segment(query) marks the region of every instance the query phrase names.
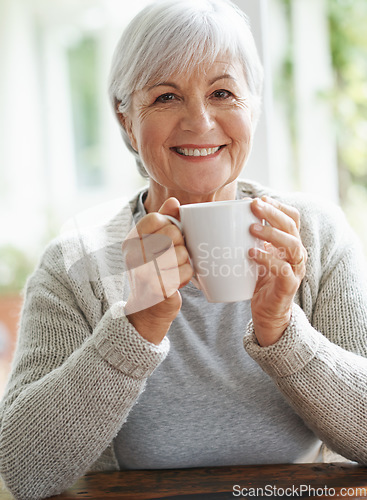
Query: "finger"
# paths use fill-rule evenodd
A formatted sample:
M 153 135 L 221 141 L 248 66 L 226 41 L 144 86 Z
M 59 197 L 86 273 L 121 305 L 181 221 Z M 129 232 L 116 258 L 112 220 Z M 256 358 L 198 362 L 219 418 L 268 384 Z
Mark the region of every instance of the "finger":
M 193 269 L 190 263 L 186 260 L 181 264 L 179 265 L 175 254 L 175 265 L 171 265 L 169 261 L 165 258 L 161 257 L 157 259 L 156 264 L 156 268 L 164 293 L 165 297 L 169 297 L 171 295 L 180 288 L 186 284 L 192 278 L 193 274 Z M 182 254 L 180 260 L 187 255 Z
M 181 245 L 175 247 L 176 257 L 178 265 L 181 266 L 187 263 L 190 263 L 190 260 L 188 252 L 185 246 Z
M 265 272 L 270 275 L 276 276 L 278 280 L 276 290 L 280 298 L 285 294 L 291 295 L 297 291 L 300 281 L 296 275 L 294 274 L 292 266 L 287 262 L 277 258 L 273 255 L 260 249 L 251 248 L 249 252 L 249 257 L 265 269 Z
M 303 257 L 298 265 L 293 265 L 287 261 L 281 259 L 276 255 L 272 252 L 269 252 L 254 248 L 249 250 L 249 257 L 259 264 L 265 267 L 267 273 L 269 273 L 280 278 L 296 278 L 298 285 L 304 277 L 306 272 L 305 261 Z
M 122 250 L 125 261 L 129 267 L 135 267 L 141 265 L 142 263 L 150 261 L 168 250 L 171 246 L 184 245 L 184 240 L 181 232 L 177 227 L 166 219 L 163 226 L 159 226 L 159 229 L 150 233 L 140 233 L 142 227 L 140 226 L 139 231 L 134 238 L 131 236 L 124 241 L 122 245 Z M 144 229 L 147 231 L 155 229 L 149 222 L 149 226 Z
M 179 267 L 180 277 L 180 287 L 178 288 L 181 288 L 187 285 L 193 277 L 194 275 L 194 270 L 192 266 L 188 261 L 187 263 L 186 263 Z
M 170 238 L 158 233 L 147 235 L 143 239 L 137 238 L 128 241 L 125 246 L 124 259 L 127 271 L 130 271 L 140 267 L 147 263 L 156 261 L 158 257 L 161 257 L 161 266 L 167 269 L 172 268 L 177 268 L 177 266 L 189 261 L 189 255 L 184 244 L 173 246 L 171 238 Z
M 159 257 L 159 269 L 163 271 L 168 271 L 174 269 L 176 269 L 181 266 L 188 262 L 190 262 L 188 253 L 186 247 L 182 246 L 172 248 L 160 256 Z
M 142 242 L 146 253 L 150 255 L 156 256 L 162 253 L 168 249 L 172 244 L 175 246 L 184 245 L 184 240 L 181 232 L 173 223 L 169 223 L 158 231 L 152 234 L 142 234 Z
M 271 243 L 278 251 L 278 257 L 291 263 L 292 264 L 298 264 L 304 256 L 305 250 L 299 237 L 294 236 L 271 226 L 264 226 L 260 224 L 254 224 L 250 226 L 251 234 L 264 241 Z
M 130 293 L 129 297 L 130 311 L 133 303 L 135 310 L 143 310 L 165 299 L 165 290 L 160 272 L 156 261 L 152 261 L 130 271 L 128 275 L 130 286 Z M 178 274 L 178 270 L 175 271 L 175 280 L 178 289 L 179 283 Z
M 307 256 L 307 252 L 306 249 L 300 260 L 296 263 L 291 264 L 293 270 L 295 275 L 300 276 L 303 278 L 304 277 L 306 273 Z
M 283 250 L 278 249 L 270 243 L 268 242 L 264 242 L 264 250 L 270 254 L 282 260 L 285 260 L 286 256 Z
M 298 237 L 299 233 L 296 221 L 290 216 L 285 213 L 285 211 L 281 210 L 273 205 L 257 198 L 251 203 L 251 208 L 255 216 L 260 219 L 264 219 L 272 226 L 280 230 Z
M 130 280 L 134 282 L 135 289 L 154 286 L 157 281 L 157 274 L 159 276 L 164 273 L 171 273 L 172 276 L 175 276 L 175 282 L 178 288 L 179 281 L 177 277 L 181 266 L 185 266 L 185 264 L 190 263 L 188 253 L 186 247 L 182 246 L 175 247 L 171 246 L 169 250 L 162 254 L 146 262 L 142 263 L 138 266 L 129 265 L 128 268 Z
M 179 201 L 175 198 L 171 197 L 163 203 L 158 212 L 153 212 L 146 215 L 136 224 L 126 237 L 124 241 L 138 237 L 142 237 L 142 235 L 147 234 L 153 234 L 161 229 L 166 226 L 173 224 L 163 215 L 171 215 L 176 218 L 179 217 Z
M 299 266 L 303 265 L 304 261 L 304 256 L 302 255 L 300 259 L 295 262 L 295 260 L 290 260 L 289 261 L 290 257 L 288 257 L 287 252 L 284 248 L 279 248 L 279 249 L 275 247 L 269 243 L 265 243 L 265 251 L 277 258 L 277 259 L 282 260 L 288 262 L 295 271 L 295 267 L 299 268 Z M 292 252 L 291 255 L 293 255 Z
M 166 226 L 173 225 L 164 215 L 157 212 L 153 212 L 148 214 L 138 221 L 135 228 L 138 233 L 139 237 L 141 237 L 145 234 L 154 234 L 162 229 Z
M 164 202 L 158 211 L 158 213 L 166 215 L 169 215 L 176 218 L 179 218 L 179 209 L 180 205 L 179 201 L 175 198 L 174 197 L 170 197 Z
M 158 212 L 152 212 L 143 217 L 136 225 L 136 230 L 140 237 L 145 234 L 153 234 L 159 231 L 165 227 L 174 226 L 171 221 L 164 216 L 169 214 L 175 218 L 179 218 L 179 201 L 175 198 L 171 197 L 164 202 L 160 208 Z
M 263 201 L 272 205 L 279 210 L 294 220 L 295 223 L 298 231 L 300 228 L 300 212 L 294 207 L 290 205 L 279 202 L 279 201 L 268 196 L 264 196 L 260 199 Z
M 149 262 L 168 250 L 169 248 L 173 246 L 172 239 L 168 236 L 158 233 L 144 235 L 141 237 L 132 238 L 124 242 L 122 248 L 123 255 L 127 268 L 130 269 L 134 268 Z
M 183 287 L 192 279 L 194 272 L 192 266 L 187 262 L 182 265 L 177 268 L 179 269 L 160 270 L 160 274 L 165 293 L 167 297 L 171 296 L 174 292 Z

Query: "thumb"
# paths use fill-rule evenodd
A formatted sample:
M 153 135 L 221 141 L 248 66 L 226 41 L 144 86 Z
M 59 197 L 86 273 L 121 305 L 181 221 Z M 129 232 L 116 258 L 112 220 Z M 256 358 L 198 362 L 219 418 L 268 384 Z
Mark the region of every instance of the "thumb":
M 159 213 L 165 215 L 169 215 L 177 219 L 179 219 L 179 209 L 180 205 L 179 201 L 175 198 L 171 197 L 165 201 L 160 208 L 158 212 Z

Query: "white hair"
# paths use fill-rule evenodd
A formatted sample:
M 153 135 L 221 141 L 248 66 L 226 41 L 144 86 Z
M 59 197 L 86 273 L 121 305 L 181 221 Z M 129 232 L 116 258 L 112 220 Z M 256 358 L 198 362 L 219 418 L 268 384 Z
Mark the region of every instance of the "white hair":
M 126 113 L 130 107 L 132 94 L 137 90 L 144 88 L 148 83 L 167 80 L 172 74 L 194 71 L 201 64 L 212 64 L 218 56 L 223 55 L 229 60 L 237 60 L 242 64 L 251 97 L 255 124 L 260 112 L 263 71 L 247 17 L 242 10 L 229 0 L 159 0 L 147 6 L 135 16 L 125 29 L 114 52 L 109 81 L 109 94 L 115 113 Z M 140 173 L 146 177 L 146 172 L 139 155 L 132 147 L 126 132 L 121 124 L 123 139 L 130 150 L 135 156 Z

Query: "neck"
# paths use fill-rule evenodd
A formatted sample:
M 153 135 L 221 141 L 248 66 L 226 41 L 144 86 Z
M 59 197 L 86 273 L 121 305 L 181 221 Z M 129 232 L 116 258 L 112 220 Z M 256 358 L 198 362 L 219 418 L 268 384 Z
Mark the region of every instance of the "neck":
M 168 198 L 173 197 L 177 198 L 181 205 L 187 204 L 220 201 L 232 200 L 236 199 L 237 187 L 237 179 L 234 181 L 226 185 L 211 193 L 188 193 L 177 190 L 173 190 L 157 184 L 154 180 L 150 179 L 150 183 L 146 200 L 145 200 L 144 205 L 147 213 L 158 211 L 162 205 Z

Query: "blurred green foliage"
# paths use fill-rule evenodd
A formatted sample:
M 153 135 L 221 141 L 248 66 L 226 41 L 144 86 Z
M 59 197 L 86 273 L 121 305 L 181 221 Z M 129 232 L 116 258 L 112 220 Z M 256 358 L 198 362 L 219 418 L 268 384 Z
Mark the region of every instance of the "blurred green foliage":
M 0 245 L 0 295 L 17 295 L 21 293 L 25 286 L 27 279 L 34 270 L 46 244 L 58 235 L 59 229 L 59 224 L 57 221 L 56 215 L 51 208 L 46 208 L 44 212 L 46 223 L 44 232 L 35 245 L 23 248 L 21 244 L 9 243 Z
M 23 288 L 27 278 L 33 270 L 35 265 L 35 259 L 31 256 L 30 256 L 19 248 L 11 244 L 0 246 L 0 295 L 14 295 L 19 293 Z
M 98 66 L 98 52 L 97 39 L 87 36 L 77 41 L 68 51 L 69 72 L 73 119 L 76 166 L 78 185 L 81 189 L 93 188 L 103 183 L 103 174 L 101 162 L 100 137 L 101 133 L 100 126 L 101 121 L 98 100 L 99 71 Z
M 337 144 L 338 170 L 340 202 L 351 224 L 356 230 L 361 238 L 367 255 L 367 226 L 365 213 L 367 209 L 367 0 L 325 0 L 326 4 L 329 29 L 331 59 L 334 77 L 332 90 L 319 96 L 329 101 L 333 116 L 333 122 Z M 287 37 L 289 42 L 283 58 L 283 64 L 278 79 L 276 93 L 283 100 L 286 107 L 295 163 L 297 158 L 297 134 L 294 111 L 297 104 L 294 96 L 293 73 L 292 12 L 293 0 L 279 0 L 287 23 Z
M 367 208 L 367 61 L 367 0 L 327 0 L 330 32 L 330 43 L 332 63 L 334 72 L 334 88 L 329 97 L 332 107 L 336 131 L 338 154 L 339 191 L 341 203 L 352 225 L 360 235 L 367 255 L 367 226 L 365 213 Z
M 330 97 L 335 120 L 338 146 L 338 157 L 340 181 L 340 193 L 342 204 L 348 199 L 348 192 L 352 184 L 357 184 L 367 190 L 367 50 L 367 0 L 328 0 L 331 54 L 334 73 L 334 88 Z

